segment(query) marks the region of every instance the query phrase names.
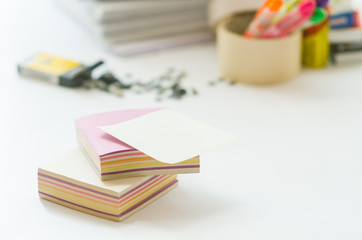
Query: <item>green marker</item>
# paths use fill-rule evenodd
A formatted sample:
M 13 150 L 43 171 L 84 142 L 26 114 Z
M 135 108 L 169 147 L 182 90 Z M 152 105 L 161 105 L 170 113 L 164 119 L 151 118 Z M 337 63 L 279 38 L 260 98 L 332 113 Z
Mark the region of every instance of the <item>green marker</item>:
M 315 26 L 322 23 L 323 22 L 328 18 L 328 13 L 325 9 L 321 8 L 316 8 L 313 14 L 309 20 L 305 23 L 302 25 L 302 29 L 305 29 L 310 27 Z

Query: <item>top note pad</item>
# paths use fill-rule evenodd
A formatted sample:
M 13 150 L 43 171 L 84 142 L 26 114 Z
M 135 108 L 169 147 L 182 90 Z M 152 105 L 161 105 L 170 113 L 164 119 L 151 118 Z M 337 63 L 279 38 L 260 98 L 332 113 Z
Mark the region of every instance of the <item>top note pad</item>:
M 158 161 L 166 163 L 173 164 L 189 159 L 219 146 L 232 140 L 235 137 L 231 135 L 185 116 L 169 109 L 156 110 L 136 118 L 123 122 L 109 126 L 102 126 L 100 128 L 114 137 L 126 143 Z
M 153 175 L 192 173 L 198 173 L 200 168 L 200 163 L 199 156 L 195 156 L 180 162 L 174 164 L 164 163 L 157 160 L 128 144 L 112 136 L 99 128 L 99 126 L 112 125 L 132 120 L 154 112 L 160 111 L 163 109 L 136 109 L 132 110 L 124 110 L 112 112 L 100 113 L 82 117 L 75 121 L 77 136 L 81 148 L 84 153 L 91 161 L 102 180 L 109 180 L 121 178 L 135 177 Z M 141 138 L 144 136 L 134 132 L 135 136 Z

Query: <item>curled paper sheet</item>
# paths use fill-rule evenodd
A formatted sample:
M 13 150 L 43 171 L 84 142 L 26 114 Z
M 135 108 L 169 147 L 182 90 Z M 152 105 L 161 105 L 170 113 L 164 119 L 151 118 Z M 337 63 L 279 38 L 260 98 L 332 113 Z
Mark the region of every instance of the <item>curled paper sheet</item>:
M 128 121 L 113 125 L 99 127 L 104 131 L 144 153 L 161 162 L 173 164 L 192 158 L 203 153 L 228 142 L 232 140 L 234 136 L 187 117 L 172 110 L 164 109 L 163 110 L 152 112 L 137 118 Z

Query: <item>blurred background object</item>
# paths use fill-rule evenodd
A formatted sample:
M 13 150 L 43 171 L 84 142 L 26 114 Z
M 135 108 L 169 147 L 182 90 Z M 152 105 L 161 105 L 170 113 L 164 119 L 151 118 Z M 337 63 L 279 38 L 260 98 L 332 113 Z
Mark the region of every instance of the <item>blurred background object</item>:
M 61 12 L 67 14 L 76 24 L 87 29 L 91 37 L 96 38 L 111 51 L 121 56 L 126 56 L 166 49 L 213 40 L 217 23 L 239 12 L 258 9 L 265 0 L 136 0 L 54 0 L 61 6 Z M 328 22 L 324 22 L 305 32 L 304 44 L 304 65 L 312 67 L 325 67 L 329 55 L 332 63 L 342 62 L 352 56 L 353 62 L 360 53 L 360 47 L 354 47 L 362 43 L 361 16 L 360 12 L 362 0 L 316 0 L 318 7 L 327 9 L 329 16 Z M 346 44 L 355 46 L 345 52 Z M 328 47 L 334 52 L 329 53 Z
M 361 61 L 362 59 L 362 33 L 361 20 L 362 0 L 330 0 L 329 2 L 328 9 L 330 13 L 330 17 L 329 24 L 330 25 L 329 38 L 331 50 L 330 57 L 332 63 L 337 63 Z
M 222 76 L 232 82 L 239 82 L 253 84 L 270 84 L 277 83 L 289 80 L 295 77 L 300 73 L 301 67 L 301 32 L 299 31 L 288 36 L 284 37 L 271 38 L 265 39 L 245 37 L 243 34 L 250 23 L 253 20 L 255 11 L 243 11 L 224 20 L 217 26 L 217 44 L 220 69 Z
M 135 1 L 129 0 L 54 0 L 60 7 L 63 13 L 67 14 L 72 18 L 74 22 L 86 28 L 90 34 L 108 47 L 113 52 L 122 56 L 128 56 L 148 52 L 208 41 L 212 41 L 214 37 L 210 30 L 210 26 L 214 30 L 215 25 L 224 18 L 242 10 L 253 10 L 258 8 L 262 4 L 263 0 L 162 0 L 139 0 Z
M 214 38 L 209 32 L 207 20 L 207 9 L 209 0 L 142 0 L 138 1 L 122 0 L 55 0 L 62 5 L 65 11 L 73 15 L 75 21 L 81 22 L 89 31 L 108 46 L 113 52 L 124 56 L 151 51 L 163 49 L 211 40 Z

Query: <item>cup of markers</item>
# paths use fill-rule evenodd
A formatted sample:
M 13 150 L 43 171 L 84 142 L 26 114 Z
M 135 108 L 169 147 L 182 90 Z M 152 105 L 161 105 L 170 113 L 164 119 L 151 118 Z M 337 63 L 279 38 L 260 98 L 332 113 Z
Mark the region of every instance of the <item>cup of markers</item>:
M 266 0 L 258 10 L 253 12 L 250 18 L 244 17 L 251 14 L 247 12 L 237 13 L 222 21 L 218 24 L 217 31 L 217 44 L 221 74 L 226 78 L 234 82 L 239 82 L 255 84 L 267 84 L 281 82 L 294 78 L 300 73 L 302 62 L 302 30 L 320 23 L 320 21 L 316 21 L 316 14 L 320 14 L 319 7 L 321 2 L 325 3 L 328 1 L 302 0 Z
M 303 39 L 302 44 L 303 48 L 302 57 L 302 62 L 305 66 L 312 67 L 322 67 L 326 65 L 329 57 L 328 24 L 328 13 L 324 8 L 328 4 L 328 0 L 267 0 L 258 10 L 253 20 L 249 25 L 247 29 L 244 33 L 244 37 L 271 38 L 285 37 L 297 31 L 303 31 Z

